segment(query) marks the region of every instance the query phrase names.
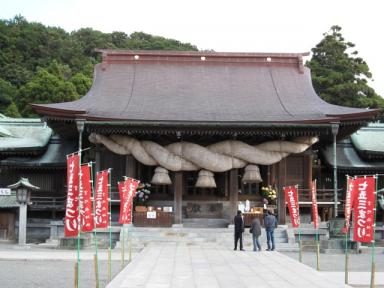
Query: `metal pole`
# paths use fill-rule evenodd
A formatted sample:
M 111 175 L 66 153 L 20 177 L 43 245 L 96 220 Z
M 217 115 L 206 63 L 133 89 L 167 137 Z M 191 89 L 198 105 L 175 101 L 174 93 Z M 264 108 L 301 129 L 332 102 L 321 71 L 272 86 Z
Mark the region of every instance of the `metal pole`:
M 337 145 L 337 137 L 339 127 L 339 123 L 332 123 L 333 144 L 333 166 L 334 194 L 334 217 L 336 218 L 338 215 L 338 193 L 337 173 L 337 155 L 336 151 Z
M 77 270 L 76 287 L 80 287 L 80 247 L 81 225 L 81 217 L 82 205 L 81 201 L 82 197 L 82 189 L 79 189 L 78 202 L 78 226 L 77 247 L 77 266 L 76 264 Z M 79 134 L 79 145 L 78 149 L 79 149 L 78 153 L 79 157 L 79 187 L 81 187 L 81 180 L 82 176 L 81 165 L 81 158 L 82 140 L 82 136 L 84 129 L 85 121 L 82 119 L 78 120 L 76 120 L 76 123 Z

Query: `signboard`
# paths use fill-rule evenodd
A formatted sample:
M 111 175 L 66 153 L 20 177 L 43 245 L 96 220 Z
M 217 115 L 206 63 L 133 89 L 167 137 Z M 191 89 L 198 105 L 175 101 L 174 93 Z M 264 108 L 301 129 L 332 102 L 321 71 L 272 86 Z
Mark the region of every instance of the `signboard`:
M 11 189 L 9 188 L 0 188 L 0 196 L 10 196 L 11 194 Z
M 147 214 L 147 219 L 156 219 L 156 211 L 148 211 Z

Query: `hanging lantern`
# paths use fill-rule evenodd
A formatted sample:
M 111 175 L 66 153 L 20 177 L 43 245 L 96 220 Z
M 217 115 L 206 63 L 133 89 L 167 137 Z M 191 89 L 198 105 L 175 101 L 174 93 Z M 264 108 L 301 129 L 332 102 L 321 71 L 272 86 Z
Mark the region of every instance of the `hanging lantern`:
M 217 187 L 215 182 L 214 175 L 211 171 L 204 170 L 200 170 L 198 176 L 198 178 L 196 182 L 195 187 L 204 188 L 215 188 Z
M 260 174 L 259 167 L 256 165 L 247 165 L 244 170 L 244 174 L 242 180 L 243 183 L 258 183 L 262 182 L 262 179 Z
M 155 172 L 152 178 L 151 183 L 151 184 L 158 185 L 168 185 L 172 184 L 172 182 L 169 176 L 169 174 L 168 170 L 162 167 L 156 167 Z

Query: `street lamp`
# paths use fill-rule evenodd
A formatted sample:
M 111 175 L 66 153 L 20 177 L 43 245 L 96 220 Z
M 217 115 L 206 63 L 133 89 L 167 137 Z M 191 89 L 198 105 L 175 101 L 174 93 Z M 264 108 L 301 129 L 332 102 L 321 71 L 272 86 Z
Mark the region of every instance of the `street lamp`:
M 27 205 L 31 203 L 30 200 L 31 191 L 39 190 L 40 188 L 31 184 L 27 178 L 21 177 L 19 181 L 14 184 L 8 185 L 8 188 L 15 190 L 16 194 L 16 199 L 19 204 L 19 230 L 18 245 L 26 245 L 26 239 L 27 217 Z

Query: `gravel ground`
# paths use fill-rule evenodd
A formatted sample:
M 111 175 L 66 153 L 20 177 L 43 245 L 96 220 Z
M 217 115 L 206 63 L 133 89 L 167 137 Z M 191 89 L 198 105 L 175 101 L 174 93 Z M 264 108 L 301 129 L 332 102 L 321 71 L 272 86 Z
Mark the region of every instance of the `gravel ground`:
M 49 261 L 43 260 L 29 260 L 25 261 L 15 260 L 0 260 L 0 276 L 1 282 L 0 287 L 5 288 L 53 288 L 51 287 L 60 288 L 74 287 L 74 266 L 75 262 L 66 260 Z M 80 287 L 95 287 L 95 277 L 93 261 L 81 261 L 80 267 L 81 271 L 80 283 Z M 100 287 L 106 287 L 108 274 L 107 265 L 107 261 L 100 261 Z M 114 275 L 119 272 L 121 263 L 120 261 L 112 261 L 112 274 Z

